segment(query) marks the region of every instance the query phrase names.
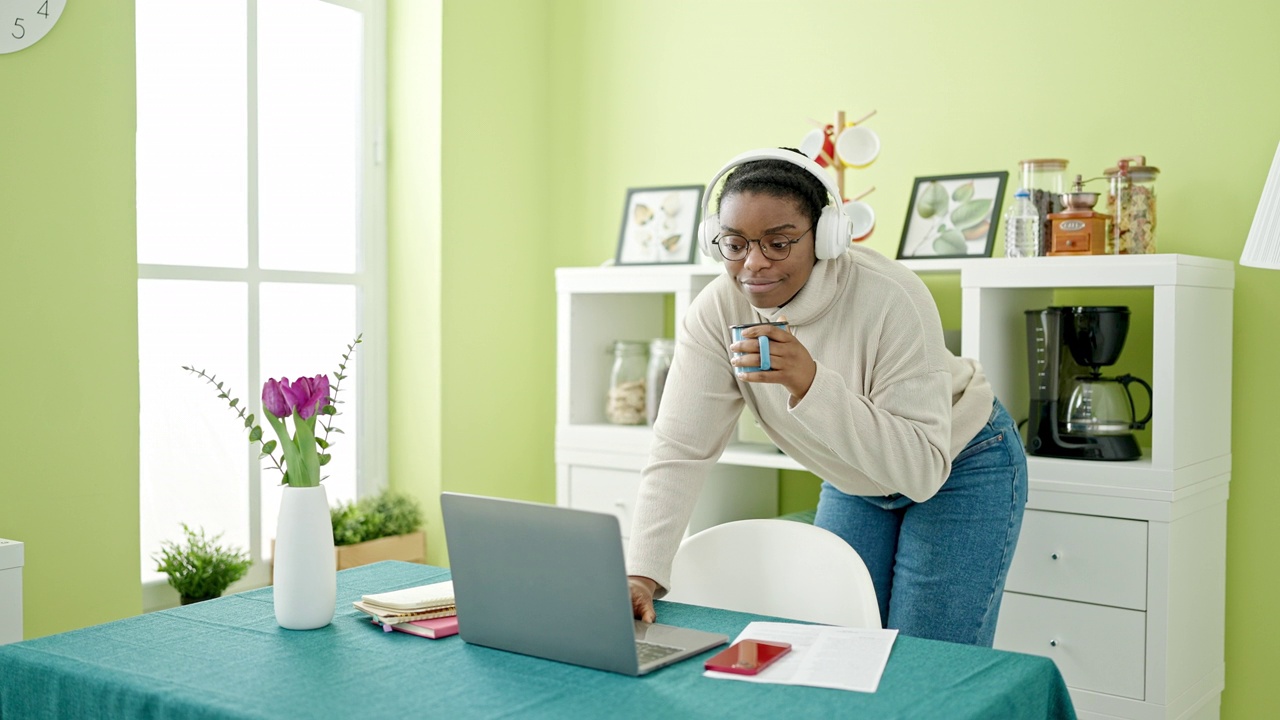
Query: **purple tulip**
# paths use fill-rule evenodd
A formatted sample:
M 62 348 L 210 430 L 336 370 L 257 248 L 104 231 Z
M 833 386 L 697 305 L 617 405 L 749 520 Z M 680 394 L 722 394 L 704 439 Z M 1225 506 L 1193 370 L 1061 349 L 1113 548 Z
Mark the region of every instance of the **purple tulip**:
M 289 385 L 289 378 L 285 377 L 278 380 L 270 379 L 263 385 L 262 398 L 264 408 L 277 418 L 285 418 L 292 414 L 293 408 L 291 403 L 285 394 L 285 390 Z
M 327 375 L 322 374 L 309 378 L 305 377 L 299 378 L 290 386 L 284 387 L 284 393 L 292 408 L 297 411 L 300 418 L 305 420 L 310 418 L 314 415 L 327 403 L 329 395 L 329 381 Z

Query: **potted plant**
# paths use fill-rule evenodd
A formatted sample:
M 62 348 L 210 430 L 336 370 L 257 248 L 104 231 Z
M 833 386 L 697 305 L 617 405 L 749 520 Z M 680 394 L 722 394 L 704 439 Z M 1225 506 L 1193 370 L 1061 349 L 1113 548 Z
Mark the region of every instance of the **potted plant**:
M 355 503 L 342 503 L 330 509 L 338 567 L 343 569 L 385 560 L 401 560 L 420 563 L 425 561 L 425 536 L 421 529 L 423 525 L 423 512 L 418 503 L 410 497 L 387 490 L 376 495 L 367 497 Z
M 235 547 L 219 545 L 220 533 L 212 537 L 206 537 L 204 530 L 194 531 L 183 522 L 182 526 L 186 539 L 184 545 L 167 540 L 161 542 L 162 550 L 152 557 L 157 561 L 157 570 L 167 574 L 169 584 L 179 592 L 182 605 L 219 597 L 231 584 L 245 575 L 251 564 L 249 556 Z

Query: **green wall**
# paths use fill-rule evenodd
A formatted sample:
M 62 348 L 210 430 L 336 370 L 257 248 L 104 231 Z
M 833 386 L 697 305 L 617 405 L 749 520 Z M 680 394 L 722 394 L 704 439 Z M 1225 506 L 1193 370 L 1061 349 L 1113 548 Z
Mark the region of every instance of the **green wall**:
M 548 2 L 388 0 L 389 371 L 390 480 L 393 486 L 419 497 L 427 512 L 428 562 L 448 564 L 437 495 L 443 490 L 498 494 L 548 502 L 554 501 L 554 281 L 558 236 L 552 231 L 551 110 L 553 10 Z
M 388 143 L 388 416 L 389 478 L 394 487 L 421 500 L 426 516 L 428 561 L 443 564 L 443 534 L 437 498 L 441 489 L 441 414 L 442 362 L 441 290 L 444 271 L 441 254 L 440 142 L 442 31 L 440 0 L 392 0 L 387 6 L 388 77 L 387 139 Z
M 556 164 L 548 138 L 552 124 L 550 53 L 552 26 L 549 2 L 472 1 L 443 3 L 443 23 L 441 192 L 440 315 L 432 320 L 440 326 L 441 410 L 441 489 L 505 495 L 548 502 L 554 500 L 554 272 L 558 236 L 551 227 L 552 175 Z M 445 562 L 438 543 L 427 553 L 431 561 Z M 410 239 L 393 236 L 396 247 Z M 403 446 L 392 450 L 393 455 L 410 450 Z
M 134 164 L 134 15 L 132 3 L 74 3 L 44 39 L 23 51 L 0 57 L 0 363 L 5 409 L 0 416 L 0 536 L 25 542 L 24 637 L 33 637 L 137 614 L 141 606 L 138 566 L 139 527 L 138 394 Z

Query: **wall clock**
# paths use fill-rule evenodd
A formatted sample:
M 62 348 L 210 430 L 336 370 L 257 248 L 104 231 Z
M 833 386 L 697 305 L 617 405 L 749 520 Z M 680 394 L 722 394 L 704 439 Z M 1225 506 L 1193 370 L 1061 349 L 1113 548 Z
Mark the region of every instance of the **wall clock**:
M 0 0 L 0 54 L 16 52 L 29 47 L 44 37 L 59 19 L 66 4 L 66 0 Z

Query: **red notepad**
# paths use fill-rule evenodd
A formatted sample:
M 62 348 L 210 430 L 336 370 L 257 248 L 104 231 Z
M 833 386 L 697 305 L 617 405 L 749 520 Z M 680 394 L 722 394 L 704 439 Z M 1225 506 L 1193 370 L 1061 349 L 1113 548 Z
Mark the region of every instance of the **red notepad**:
M 452 616 L 420 620 L 390 625 L 390 629 L 433 639 L 438 639 L 450 636 L 458 633 L 458 622 L 457 615 Z M 375 619 L 373 624 L 381 624 Z

